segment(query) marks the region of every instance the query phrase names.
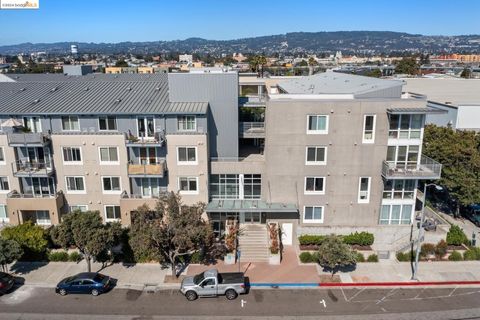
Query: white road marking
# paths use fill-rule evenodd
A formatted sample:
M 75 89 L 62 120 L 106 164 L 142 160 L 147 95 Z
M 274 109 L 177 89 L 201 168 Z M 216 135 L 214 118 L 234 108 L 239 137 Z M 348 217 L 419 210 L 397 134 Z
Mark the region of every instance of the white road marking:
M 398 288 L 394 288 L 392 289 L 383 297 L 376 302 L 376 304 L 379 304 L 386 300 L 388 297 L 394 294 L 394 291 Z
M 365 290 L 365 288 L 363 288 L 361 289 L 348 300 L 349 302 L 353 300 L 356 296 Z
M 246 305 L 247 301 L 246 301 L 242 299 L 241 302 L 241 306 L 243 309 L 244 305 Z
M 342 293 L 345 301 L 348 302 L 348 300 L 342 287 L 340 287 Z
M 323 304 L 324 308 L 326 308 L 326 304 L 325 300 L 322 300 L 318 303 Z
M 457 285 L 450 293 L 448 296 L 452 296 L 452 295 L 456 290 L 458 287 Z
M 8 294 L 4 295 L 0 298 L 0 302 L 4 304 L 10 305 L 19 304 L 31 297 L 33 293 L 34 290 L 35 292 L 35 287 L 31 286 L 23 286 L 19 288 L 18 288 L 14 291 Z

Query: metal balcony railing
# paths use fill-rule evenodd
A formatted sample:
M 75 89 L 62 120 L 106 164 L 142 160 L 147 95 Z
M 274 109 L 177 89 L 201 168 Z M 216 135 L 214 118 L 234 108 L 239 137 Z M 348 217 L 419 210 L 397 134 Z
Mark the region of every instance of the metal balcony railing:
M 53 173 L 54 169 L 53 160 L 46 161 L 16 161 L 12 163 L 12 168 L 14 175 L 19 176 L 31 176 L 33 175 L 42 176 L 46 175 L 47 176 Z
M 153 136 L 154 137 L 146 137 L 141 135 L 139 136 L 138 137 L 130 133 L 125 133 L 126 144 L 129 145 L 135 146 L 150 145 L 159 146 L 159 147 L 163 146 L 166 140 L 165 137 L 165 133 L 163 132 L 155 132 Z
M 153 164 L 138 164 L 131 162 L 127 164 L 128 174 L 131 176 L 156 176 L 163 177 L 165 173 L 166 169 L 166 160 L 163 158 L 159 158 L 161 159 L 157 159 L 157 163 Z
M 436 161 L 426 156 L 422 155 L 420 161 L 420 165 L 404 164 L 397 164 L 385 161 L 383 161 L 382 172 L 382 176 L 387 179 L 418 179 L 433 180 L 440 179 L 441 175 L 442 165 Z
M 238 100 L 239 102 L 239 106 L 242 107 L 265 107 L 266 103 L 266 94 L 263 94 L 259 95 L 254 95 L 240 96 Z
M 265 136 L 265 122 L 240 122 L 239 125 L 239 132 L 240 136 L 245 137 L 260 138 L 264 138 Z
M 15 190 L 13 190 L 7 194 L 7 198 L 20 199 L 28 199 L 41 198 L 46 199 L 50 198 L 51 199 L 55 199 L 64 194 L 62 191 L 58 191 L 54 193 L 44 194 L 39 194 L 25 193 L 21 193 Z
M 39 146 L 43 146 L 51 142 L 49 134 L 41 133 L 8 133 L 7 138 L 10 146 L 15 145 L 26 145 Z
M 149 199 L 154 198 L 152 199 L 157 199 L 167 194 L 168 192 L 168 188 L 166 187 L 158 187 L 158 191 L 152 191 L 151 195 L 135 194 L 130 194 L 126 192 L 121 193 L 121 198 L 124 199 Z

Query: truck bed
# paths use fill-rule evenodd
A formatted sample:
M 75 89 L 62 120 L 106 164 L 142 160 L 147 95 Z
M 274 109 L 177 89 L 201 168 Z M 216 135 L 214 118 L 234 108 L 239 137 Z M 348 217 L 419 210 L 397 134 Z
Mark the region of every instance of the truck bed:
M 240 272 L 236 273 L 220 273 L 218 274 L 218 278 L 219 284 L 244 284 L 245 280 L 244 277 L 244 273 Z

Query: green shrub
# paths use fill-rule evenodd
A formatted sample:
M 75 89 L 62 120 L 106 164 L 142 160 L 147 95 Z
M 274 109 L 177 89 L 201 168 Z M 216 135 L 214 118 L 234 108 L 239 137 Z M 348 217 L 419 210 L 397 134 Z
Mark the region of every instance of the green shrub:
M 414 255 L 413 251 L 410 251 L 405 253 L 403 252 L 398 252 L 396 256 L 398 261 L 403 262 L 407 262 L 414 261 Z
M 476 247 L 472 248 L 470 248 L 470 249 L 464 252 L 464 257 L 463 255 L 464 260 L 480 260 L 480 248 Z
M 50 252 L 48 255 L 48 260 L 52 262 L 65 262 L 69 260 L 69 256 L 67 252 L 65 251 L 58 251 L 54 252 Z
M 298 237 L 299 243 L 302 245 L 321 245 L 321 244 L 325 238 L 325 236 L 321 235 L 302 235 Z
M 372 233 L 364 232 L 356 232 L 342 237 L 344 243 L 351 245 L 368 246 L 372 245 L 374 242 L 374 236 Z
M 354 253 L 355 255 L 355 259 L 357 263 L 365 262 L 365 258 L 363 254 L 360 252 L 355 251 Z
M 437 244 L 435 248 L 435 254 L 439 260 L 440 259 L 443 258 L 447 253 L 448 245 L 446 241 L 442 239 Z
M 316 253 L 312 253 L 305 251 L 307 252 L 302 252 L 299 256 L 301 262 L 304 263 L 313 263 L 318 262 L 318 254 Z
M 469 241 L 467 237 L 463 231 L 460 227 L 456 225 L 452 225 L 449 230 L 447 234 L 446 240 L 448 245 L 452 245 L 459 246 L 463 244 L 469 245 Z
M 79 262 L 83 259 L 82 255 L 78 252 L 74 251 L 69 254 L 68 260 L 72 262 Z
M 421 257 L 427 257 L 427 256 L 435 254 L 435 245 L 431 243 L 425 243 L 421 245 L 421 249 L 420 254 Z
M 194 253 L 190 256 L 190 258 L 189 262 L 192 264 L 200 264 L 202 261 L 202 257 L 200 252 L 198 251 Z
M 463 258 L 461 253 L 457 251 L 453 251 L 449 256 L 448 259 L 451 261 L 462 261 L 463 259 Z
M 23 251 L 23 254 L 20 260 L 27 261 L 39 261 L 47 259 L 47 247 L 48 243 L 46 230 L 40 226 L 35 225 L 30 221 L 25 222 L 25 223 L 15 226 L 4 228 L 1 232 L 1 236 L 5 239 L 15 240 L 21 247 Z
M 379 261 L 378 256 L 379 255 L 373 254 L 372 254 L 368 256 L 367 261 L 368 262 L 377 262 Z

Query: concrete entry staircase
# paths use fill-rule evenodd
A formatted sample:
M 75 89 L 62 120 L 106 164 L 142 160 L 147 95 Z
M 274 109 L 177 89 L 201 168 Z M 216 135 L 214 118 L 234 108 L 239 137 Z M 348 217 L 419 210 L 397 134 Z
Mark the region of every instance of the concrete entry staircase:
M 267 229 L 266 225 L 262 224 L 241 224 L 240 227 L 241 233 L 239 237 L 239 249 L 241 252 L 241 256 L 240 260 L 243 262 L 269 262 L 268 236 Z

